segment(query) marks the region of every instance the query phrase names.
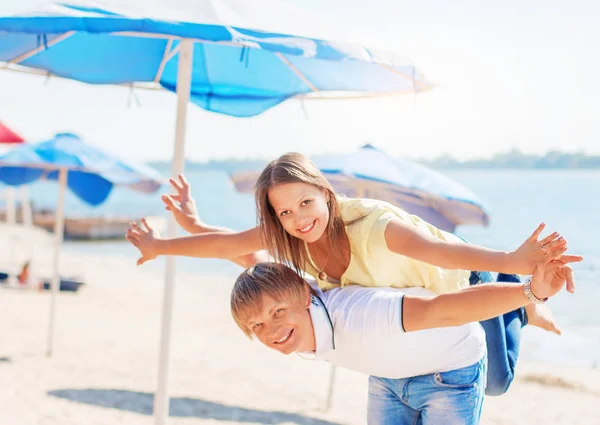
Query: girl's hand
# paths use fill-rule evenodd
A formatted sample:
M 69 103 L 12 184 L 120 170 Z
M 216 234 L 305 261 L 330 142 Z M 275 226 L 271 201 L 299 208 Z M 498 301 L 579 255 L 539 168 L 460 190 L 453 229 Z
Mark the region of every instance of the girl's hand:
M 553 260 L 556 260 L 564 263 L 568 263 L 582 261 L 584 257 L 573 255 L 564 255 L 567 251 L 567 243 L 565 239 L 556 232 L 538 241 L 539 236 L 546 226 L 542 222 L 528 239 L 516 250 L 510 253 L 510 266 L 511 272 L 521 274 L 532 274 L 538 263 L 543 262 L 547 263 Z M 573 290 L 572 286 L 568 284 L 566 289 Z
M 137 265 L 141 265 L 145 262 L 154 259 L 159 255 L 158 248 L 159 241 L 161 240 L 160 234 L 148 224 L 145 218 L 140 219 L 144 227 L 145 228 L 140 227 L 137 223 L 133 222 L 131 223 L 126 235 L 126 239 L 139 249 L 141 256 L 137 261 Z
M 197 212 L 195 202 L 191 195 L 190 185 L 184 176 L 181 174 L 178 176 L 179 182 L 172 178 L 168 180 L 177 193 L 163 196 L 161 198 L 165 205 L 167 210 L 172 212 L 178 224 L 185 230 L 193 234 L 196 226 L 202 223 Z

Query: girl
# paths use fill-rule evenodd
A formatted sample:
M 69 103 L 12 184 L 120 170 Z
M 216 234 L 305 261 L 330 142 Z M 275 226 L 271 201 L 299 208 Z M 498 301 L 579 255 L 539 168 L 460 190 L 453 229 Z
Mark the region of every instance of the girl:
M 543 223 L 515 252 L 501 252 L 466 243 L 455 235 L 442 231 L 397 207 L 382 201 L 363 199 L 348 199 L 336 196 L 330 184 L 311 161 L 301 154 L 289 153 L 268 164 L 256 182 L 255 195 L 259 225 L 252 229 L 237 233 L 204 225 L 197 216 L 189 192 L 189 187 L 183 178 L 179 198 L 188 215 L 170 197 L 162 198 L 186 229 L 200 234 L 176 239 L 163 239 L 142 220 L 146 230 L 133 223 L 126 236 L 141 252 L 140 264 L 161 255 L 180 255 L 196 257 L 232 259 L 246 267 L 254 261 L 249 255 L 264 249 L 277 261 L 288 264 L 315 277 L 323 290 L 350 284 L 367 286 L 424 287 L 438 293 L 451 292 L 470 285 L 491 280 L 489 273 L 470 270 L 490 270 L 498 272 L 501 280 L 516 280 L 504 273 L 532 274 L 536 262 L 542 259 L 575 262 L 583 258 L 576 256 L 566 256 L 566 241 L 555 232 L 542 240 L 537 240 L 544 227 Z M 502 394 L 512 382 L 515 363 L 518 356 L 521 327 L 529 322 L 560 334 L 548 312 L 531 308 L 527 313 L 521 309 L 482 323 L 485 329 L 489 355 L 488 394 Z M 573 281 L 568 281 L 567 290 L 573 292 Z

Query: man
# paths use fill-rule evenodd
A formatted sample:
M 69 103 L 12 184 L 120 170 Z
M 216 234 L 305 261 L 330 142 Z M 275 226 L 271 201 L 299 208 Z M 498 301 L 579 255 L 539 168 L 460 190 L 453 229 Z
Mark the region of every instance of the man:
M 568 265 L 552 262 L 539 264 L 530 282 L 524 284 L 504 283 L 479 285 L 453 293 L 434 296 L 423 288 L 375 288 L 348 286 L 323 292 L 303 279 L 287 266 L 274 263 L 260 263 L 243 272 L 237 280 L 231 293 L 231 310 L 235 321 L 246 335 L 259 339 L 264 345 L 286 354 L 296 353 L 328 361 L 336 365 L 371 375 L 369 381 L 368 425 L 408 424 L 448 424 L 473 425 L 479 423 L 485 388 L 486 355 L 485 334 L 478 322 L 534 302 L 541 303 L 561 289 L 573 270 Z

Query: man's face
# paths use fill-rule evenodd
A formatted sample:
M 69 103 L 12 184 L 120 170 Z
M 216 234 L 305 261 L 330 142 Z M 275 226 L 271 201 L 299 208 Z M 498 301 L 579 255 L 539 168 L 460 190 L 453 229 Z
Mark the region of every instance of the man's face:
M 285 300 L 276 300 L 266 294 L 262 294 L 262 309 L 260 313 L 249 318 L 247 326 L 251 331 L 263 344 L 284 354 L 290 354 L 296 352 L 307 352 L 314 351 L 316 345 L 314 331 L 310 314 L 308 309 L 310 304 L 310 296 L 307 290 L 305 298 L 301 300 L 289 298 Z

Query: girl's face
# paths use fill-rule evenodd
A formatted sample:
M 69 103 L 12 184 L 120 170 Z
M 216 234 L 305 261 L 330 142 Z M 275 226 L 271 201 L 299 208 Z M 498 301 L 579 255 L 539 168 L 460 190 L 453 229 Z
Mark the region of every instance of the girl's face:
M 309 243 L 317 241 L 324 233 L 327 227 L 329 220 L 329 211 L 327 203 L 329 199 L 327 191 L 310 184 L 297 182 L 299 183 L 287 183 L 279 184 L 271 188 L 268 193 L 268 200 L 274 210 L 276 215 L 284 229 L 291 235 Z

